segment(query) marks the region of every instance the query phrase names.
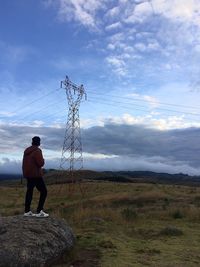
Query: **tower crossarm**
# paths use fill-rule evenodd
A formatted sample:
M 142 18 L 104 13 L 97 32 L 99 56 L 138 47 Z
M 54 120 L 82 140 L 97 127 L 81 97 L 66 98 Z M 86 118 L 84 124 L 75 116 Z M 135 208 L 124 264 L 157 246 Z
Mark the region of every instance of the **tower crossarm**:
M 78 106 L 79 106 L 81 101 L 84 95 L 86 100 L 87 96 L 84 88 L 83 85 L 77 86 L 79 85 L 77 85 L 71 81 L 70 80 L 68 76 L 66 76 L 65 80 L 61 81 L 61 88 L 64 88 L 66 91 L 68 102 L 69 105 Z

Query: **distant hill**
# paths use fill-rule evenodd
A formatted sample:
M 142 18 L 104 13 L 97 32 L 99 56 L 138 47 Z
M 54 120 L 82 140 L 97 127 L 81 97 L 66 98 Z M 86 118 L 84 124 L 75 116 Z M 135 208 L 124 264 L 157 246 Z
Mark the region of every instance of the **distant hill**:
M 183 185 L 196 186 L 200 186 L 200 176 L 190 176 L 186 174 L 180 173 L 177 174 L 159 173 L 148 171 L 120 171 L 116 172 L 110 171 L 106 171 L 100 172 L 88 170 L 83 170 L 74 172 L 73 179 L 68 171 L 60 171 L 52 169 L 50 170 L 45 170 L 45 180 L 47 184 L 64 183 L 68 183 L 72 181 L 72 179 L 76 180 L 82 180 L 82 181 L 86 180 L 93 181 L 91 180 L 100 181 L 108 181 L 124 183 L 147 183 L 170 184 Z M 0 174 L 0 184 L 13 185 L 21 181 L 21 175 L 5 174 Z
M 83 170 L 81 171 L 76 171 L 74 174 L 74 179 L 79 180 L 87 180 L 108 181 L 124 183 L 151 183 L 168 184 L 187 185 L 196 186 L 200 186 L 200 176 L 190 176 L 186 174 L 179 173 L 177 174 L 159 173 L 147 171 L 117 171 L 119 172 L 108 171 L 100 172 L 88 170 Z M 69 182 L 72 180 L 68 172 L 60 172 L 55 170 L 51 170 L 46 172 L 45 177 L 47 182 L 51 184 L 54 183 L 58 183 Z
M 11 180 L 20 179 L 21 177 L 21 175 L 19 174 L 0 174 L 0 180 Z
M 139 182 L 158 183 L 171 184 L 190 185 L 195 185 L 200 186 L 200 176 L 191 176 L 186 174 L 180 173 L 176 174 L 160 173 L 153 172 L 147 171 L 123 171 L 117 173 L 120 174 L 124 177 L 130 178 L 132 182 Z

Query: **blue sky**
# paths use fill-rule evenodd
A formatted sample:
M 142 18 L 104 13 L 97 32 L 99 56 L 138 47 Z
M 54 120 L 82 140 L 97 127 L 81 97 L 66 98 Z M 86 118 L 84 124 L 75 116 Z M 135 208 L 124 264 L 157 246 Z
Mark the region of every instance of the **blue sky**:
M 64 90 L 59 88 L 61 82 L 67 74 L 73 82 L 84 85 L 89 100 L 81 102 L 80 111 L 85 161 L 85 168 L 96 169 L 118 169 L 147 170 L 199 174 L 200 168 L 196 160 L 199 156 L 200 110 L 199 98 L 200 90 L 200 4 L 199 0 L 109 0 L 27 0 L 1 0 L 0 5 L 0 139 L 0 172 L 19 171 L 23 150 L 30 142 L 31 137 L 36 134 L 42 136 L 44 155 L 47 160 L 47 167 L 58 166 L 64 134 L 64 129 L 67 118 L 67 103 Z M 158 143 L 162 151 L 157 151 Z

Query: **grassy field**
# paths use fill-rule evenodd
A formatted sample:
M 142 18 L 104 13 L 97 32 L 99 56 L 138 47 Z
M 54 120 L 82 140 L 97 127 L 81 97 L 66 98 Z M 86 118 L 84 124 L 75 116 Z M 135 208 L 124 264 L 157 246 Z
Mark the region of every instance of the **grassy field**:
M 76 245 L 70 254 L 66 254 L 56 266 L 77 267 L 138 267 L 143 266 L 168 267 L 172 267 L 176 266 L 181 267 L 200 266 L 200 188 L 171 185 L 129 183 L 95 182 L 87 182 L 79 186 L 78 184 L 70 187 L 67 185 L 52 185 L 48 186 L 49 195 L 46 204 L 46 210 L 52 216 L 65 219 L 67 223 L 71 226 L 76 236 Z M 23 206 L 25 190 L 25 186 L 16 185 L 15 187 L 0 187 L 0 210 L 2 216 L 14 215 L 23 213 Z M 38 199 L 38 192 L 34 193 L 33 209 L 36 208 L 36 199 Z

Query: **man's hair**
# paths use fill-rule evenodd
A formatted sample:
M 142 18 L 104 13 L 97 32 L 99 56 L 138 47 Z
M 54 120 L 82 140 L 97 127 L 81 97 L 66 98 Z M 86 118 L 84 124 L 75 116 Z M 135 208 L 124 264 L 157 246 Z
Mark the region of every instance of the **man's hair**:
M 32 139 L 32 145 L 34 145 L 39 146 L 40 144 L 40 137 L 36 136 L 35 135 Z

